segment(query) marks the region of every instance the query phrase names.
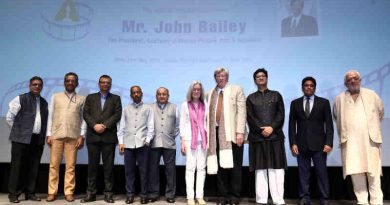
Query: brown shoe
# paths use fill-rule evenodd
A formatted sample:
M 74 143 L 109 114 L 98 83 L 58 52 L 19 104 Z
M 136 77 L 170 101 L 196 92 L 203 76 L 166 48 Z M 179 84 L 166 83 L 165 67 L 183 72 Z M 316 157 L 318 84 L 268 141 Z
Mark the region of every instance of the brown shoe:
M 48 197 L 46 199 L 47 202 L 52 202 L 56 200 L 56 195 L 54 194 L 48 194 Z
M 70 195 L 65 195 L 65 200 L 69 202 L 73 202 L 74 200 L 73 194 L 68 194 Z

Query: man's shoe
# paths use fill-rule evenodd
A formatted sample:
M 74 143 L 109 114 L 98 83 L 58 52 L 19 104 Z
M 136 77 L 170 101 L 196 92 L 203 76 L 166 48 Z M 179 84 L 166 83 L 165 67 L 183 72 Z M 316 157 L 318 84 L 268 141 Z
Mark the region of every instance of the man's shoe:
M 84 198 L 80 200 L 80 203 L 86 203 L 96 201 L 96 196 L 91 194 L 86 194 L 88 195 Z
M 56 195 L 54 194 L 49 194 L 47 198 L 46 199 L 47 202 L 52 202 L 56 200 Z
M 206 201 L 202 198 L 197 198 L 196 201 L 197 201 L 199 205 L 206 205 Z
M 159 199 L 156 197 L 154 198 L 148 198 L 148 202 L 151 203 L 155 202 Z
M 165 200 L 169 203 L 175 203 L 175 198 L 168 198 Z
M 311 205 L 311 202 L 307 200 L 303 199 L 301 199 L 300 203 L 297 205 Z
M 326 201 L 320 202 L 320 205 L 330 205 L 330 203 L 327 199 Z
M 226 205 L 226 202 L 224 201 L 219 201 L 215 204 L 220 205 Z
M 104 200 L 106 203 L 114 203 L 114 200 L 112 195 L 105 195 Z
M 12 203 L 19 203 L 21 202 L 17 199 L 19 198 L 9 198 L 9 202 Z
M 65 200 L 69 202 L 73 202 L 74 201 L 74 197 L 73 194 L 67 194 L 69 195 L 65 195 Z
M 148 203 L 148 199 L 143 197 L 141 197 L 141 201 L 140 199 L 141 204 L 147 204 Z
M 25 196 L 25 200 L 37 201 L 41 201 L 41 198 L 39 197 L 35 194 L 26 194 Z
M 230 203 L 230 205 L 239 205 L 239 201 L 235 200 L 232 200 Z
M 127 197 L 125 201 L 126 204 L 132 204 L 134 201 L 134 196 L 130 196 L 132 197 Z
M 196 204 L 194 199 L 187 199 L 187 205 L 195 205 Z

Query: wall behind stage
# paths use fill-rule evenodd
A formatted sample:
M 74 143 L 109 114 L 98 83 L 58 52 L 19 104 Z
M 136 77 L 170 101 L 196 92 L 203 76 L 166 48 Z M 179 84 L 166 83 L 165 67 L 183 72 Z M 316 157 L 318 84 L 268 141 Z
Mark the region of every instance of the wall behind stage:
M 313 0 L 304 0 L 303 13 L 315 20 L 316 24 L 305 25 L 302 31 L 292 34 L 286 34 L 285 30 L 291 28 L 282 26 L 282 21 L 289 23 L 288 17 L 291 13 L 289 0 L 216 0 L 212 1 L 200 0 L 120 0 L 116 1 L 70 0 L 2 0 L 0 4 L 0 76 L 2 76 L 0 90 L 0 162 L 10 162 L 10 144 L 8 140 L 9 129 L 4 120 L 8 107 L 8 102 L 19 94 L 27 91 L 29 77 L 38 75 L 44 78 L 45 83 L 42 95 L 49 100 L 53 92 L 63 92 L 63 76 L 66 72 L 73 71 L 78 73 L 80 78 L 79 93 L 85 95 L 97 91 L 97 80 L 100 75 L 107 74 L 113 77 L 112 93 L 121 94 L 124 106 L 130 102 L 129 87 L 137 84 L 143 88 L 145 102 L 149 103 L 155 101 L 155 91 L 160 85 L 170 89 L 170 101 L 179 104 L 184 101 L 188 86 L 192 80 L 201 80 L 207 90 L 214 87 L 213 72 L 216 67 L 227 67 L 230 71 L 230 83 L 242 85 L 247 96 L 256 90 L 251 75 L 256 68 L 265 67 L 269 72 L 269 88 L 281 92 L 284 98 L 287 120 L 290 101 L 301 96 L 300 82 L 302 78 L 309 75 L 317 77 L 317 94 L 332 101 L 337 94 L 344 90 L 343 77 L 346 71 L 352 68 L 358 69 L 363 77 L 363 85 L 375 90 L 382 98 L 386 109 L 390 104 L 389 86 L 390 82 L 390 0 L 329 0 L 325 1 Z M 383 147 L 383 157 L 390 154 L 390 143 L 388 139 L 390 132 L 389 113 L 382 122 L 384 140 Z M 335 149 L 329 156 L 328 164 L 332 166 L 341 166 L 337 134 L 334 141 Z M 87 164 L 87 151 L 85 147 L 78 153 L 78 163 Z M 287 141 L 286 148 L 289 166 L 296 166 L 296 161 L 289 151 Z M 41 162 L 49 162 L 49 149 L 47 146 Z M 178 150 L 177 163 L 183 165 L 185 161 Z M 123 164 L 123 156 L 117 155 L 115 164 Z M 390 158 L 383 158 L 384 166 L 390 166 Z M 243 165 L 248 165 L 247 154 Z M 287 135 L 287 122 L 284 129 Z

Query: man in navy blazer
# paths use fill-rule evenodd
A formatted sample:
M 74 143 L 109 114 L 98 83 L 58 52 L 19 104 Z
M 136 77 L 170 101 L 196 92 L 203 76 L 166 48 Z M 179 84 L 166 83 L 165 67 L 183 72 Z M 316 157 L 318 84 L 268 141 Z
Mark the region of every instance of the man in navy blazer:
M 292 101 L 290 106 L 289 123 L 289 140 L 292 153 L 297 157 L 299 176 L 299 195 L 301 199 L 300 205 L 307 205 L 311 204 L 309 188 L 309 184 L 311 161 L 312 160 L 315 168 L 320 197 L 320 205 L 327 205 L 329 196 L 329 186 L 326 161 L 327 159 L 327 154 L 332 151 L 334 132 L 330 104 L 328 100 L 314 95 L 316 88 L 316 80 L 312 77 L 305 77 L 302 81 L 302 89 L 304 96 Z
M 97 185 L 97 176 L 100 159 L 101 157 L 103 162 L 104 178 L 105 187 L 104 192 L 105 196 L 104 201 L 108 203 L 114 203 L 113 195 L 114 171 L 115 148 L 118 142 L 117 135 L 117 124 L 121 118 L 122 109 L 120 96 L 110 93 L 112 81 L 111 77 L 107 75 L 102 75 L 99 79 L 99 92 L 88 95 L 86 99 L 83 111 L 83 116 L 88 126 L 86 136 L 86 140 L 88 151 L 88 181 L 87 196 L 79 201 L 82 203 L 91 202 L 96 200 Z
M 291 8 L 292 15 L 282 20 L 281 27 L 281 33 L 282 37 L 288 37 L 311 36 L 317 36 L 318 34 L 318 27 L 317 22 L 315 18 L 311 16 L 305 15 L 302 12 L 304 6 L 304 2 L 301 0 L 292 0 L 290 4 Z

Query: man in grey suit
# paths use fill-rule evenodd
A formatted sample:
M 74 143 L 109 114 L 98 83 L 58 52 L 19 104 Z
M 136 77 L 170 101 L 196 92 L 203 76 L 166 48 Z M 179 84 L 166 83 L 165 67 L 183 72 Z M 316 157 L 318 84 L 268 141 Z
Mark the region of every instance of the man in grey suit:
M 87 196 L 79 202 L 83 203 L 96 201 L 96 195 L 97 189 L 96 185 L 97 175 L 101 155 L 102 156 L 104 175 L 105 188 L 104 192 L 105 196 L 104 200 L 108 203 L 114 203 L 113 196 L 114 173 L 113 173 L 115 153 L 115 147 L 118 142 L 117 135 L 117 124 L 121 117 L 121 113 L 122 109 L 120 96 L 110 93 L 112 81 L 111 77 L 107 75 L 102 75 L 99 79 L 99 84 L 100 92 L 88 95 L 86 99 L 83 112 L 83 116 L 88 126 L 86 137 L 86 141 L 88 150 L 88 181 Z
M 176 144 L 175 139 L 179 132 L 179 113 L 176 105 L 168 102 L 169 96 L 169 90 L 164 87 L 159 87 L 156 92 L 156 98 L 157 102 L 153 103 L 151 106 L 154 113 L 154 137 L 151 143 L 151 149 L 149 155 L 148 199 L 150 203 L 157 200 L 159 196 L 159 189 L 160 185 L 159 174 L 159 163 L 162 155 L 165 166 L 166 183 L 165 196 L 168 203 L 175 203 L 176 179 L 176 169 L 175 165 L 176 155 Z

